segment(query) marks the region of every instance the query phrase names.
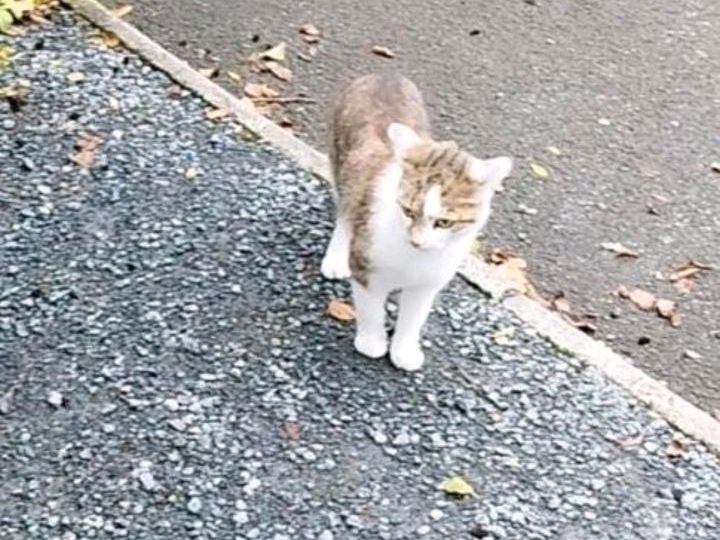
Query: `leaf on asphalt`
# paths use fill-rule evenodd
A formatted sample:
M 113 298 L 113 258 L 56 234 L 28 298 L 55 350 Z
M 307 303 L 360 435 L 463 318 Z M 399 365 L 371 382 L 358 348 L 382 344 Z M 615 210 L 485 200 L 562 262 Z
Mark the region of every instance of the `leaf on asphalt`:
M 530 169 L 533 175 L 537 178 L 541 179 L 545 179 L 549 178 L 550 174 L 546 167 L 534 162 L 530 162 Z
M 640 309 L 645 311 L 649 311 L 656 307 L 656 299 L 653 294 L 638 288 L 629 291 L 625 286 L 621 286 L 616 290 L 616 294 L 621 298 L 628 299 Z
M 619 257 L 632 258 L 636 258 L 639 256 L 638 253 L 618 242 L 606 242 L 599 245 L 603 249 L 615 253 Z
M 394 58 L 395 54 L 392 50 L 388 48 L 383 46 L 376 45 L 371 48 L 371 52 L 376 55 L 386 58 Z
M 233 71 L 227 71 L 227 76 L 233 81 L 237 83 L 239 83 L 242 81 L 241 76 L 237 73 Z
M 120 18 L 127 16 L 133 9 L 133 5 L 123 5 L 111 10 L 111 11 L 114 16 Z
M 685 454 L 686 450 L 686 444 L 684 440 L 677 436 L 672 439 L 666 450 L 666 454 L 669 458 L 674 459 L 682 458 Z
M 319 41 L 321 34 L 320 30 L 315 26 L 311 24 L 304 24 L 299 28 L 299 32 L 301 37 L 305 42 L 310 43 L 316 43 Z
M 63 404 L 64 400 L 63 396 L 60 392 L 56 391 L 49 391 L 47 398 L 47 402 L 58 410 Z
M 84 81 L 85 77 L 84 73 L 77 71 L 76 71 L 69 73 L 67 76 L 68 81 L 73 84 Z
M 546 306 L 549 305 L 547 301 L 539 295 L 528 278 L 526 273 L 527 267 L 527 262 L 522 258 L 506 253 L 499 249 L 494 249 L 487 255 L 486 260 L 497 267 L 497 272 L 502 275 L 502 279 L 510 283 L 511 288 Z
M 244 88 L 244 93 L 247 97 L 252 98 L 270 98 L 277 97 L 279 93 L 267 85 L 259 83 L 247 83 Z
M 284 81 L 289 82 L 293 79 L 293 75 L 292 71 L 288 68 L 274 61 L 267 61 L 265 66 L 273 75 L 279 79 Z
M 678 293 L 684 295 L 689 294 L 696 285 L 696 281 L 692 278 L 682 278 L 674 282 L 673 281 L 673 286 Z
M 656 307 L 657 311 L 660 316 L 669 320 L 675 315 L 676 315 L 678 310 L 677 305 L 675 302 L 665 299 L 659 298 L 656 303 Z
M 198 71 L 200 74 L 209 79 L 215 78 L 218 75 L 219 71 L 217 67 L 210 67 L 208 68 L 199 68 Z
M 548 152 L 556 156 L 560 156 L 562 152 L 561 151 L 557 146 L 548 146 L 546 149 Z
M 713 269 L 712 267 L 706 264 L 698 262 L 699 261 L 690 260 L 675 270 L 670 276 L 670 281 L 675 282 L 685 278 L 690 278 L 704 271 L 709 271 Z
M 327 306 L 327 313 L 333 318 L 342 322 L 349 322 L 355 319 L 355 312 L 352 306 L 340 300 L 332 299 Z
M 478 497 L 473 487 L 461 476 L 454 476 L 444 480 L 439 486 L 441 490 L 447 494 L 459 497 Z
M 720 173 L 720 162 L 712 162 L 711 165 L 711 170 L 717 173 Z
M 84 169 L 89 169 L 96 158 L 97 152 L 102 139 L 98 137 L 84 132 L 79 138 L 75 146 L 76 153 L 70 156 L 70 160 Z
M 569 302 L 562 291 L 552 299 L 551 303 L 552 307 L 557 311 L 561 313 L 566 313 L 566 314 L 571 312 L 571 307 Z
M 286 52 L 287 46 L 285 42 L 280 42 L 279 44 L 267 50 L 260 53 L 258 58 L 265 60 L 269 60 L 279 62 L 284 62 L 286 59 Z
M 510 326 L 506 326 L 500 328 L 493 333 L 493 338 L 496 343 L 500 345 L 507 345 L 514 336 L 515 334 L 515 327 Z
M 573 315 L 569 314 L 564 316 L 565 320 L 577 329 L 589 335 L 594 335 L 597 331 L 597 327 L 595 325 L 585 318 L 580 318 Z
M 226 109 L 210 108 L 205 111 L 205 117 L 209 120 L 217 120 L 226 117 L 231 113 Z
M 286 438 L 293 441 L 299 441 L 301 438 L 301 430 L 300 426 L 297 422 L 289 421 L 285 421 L 283 425 L 283 432 Z

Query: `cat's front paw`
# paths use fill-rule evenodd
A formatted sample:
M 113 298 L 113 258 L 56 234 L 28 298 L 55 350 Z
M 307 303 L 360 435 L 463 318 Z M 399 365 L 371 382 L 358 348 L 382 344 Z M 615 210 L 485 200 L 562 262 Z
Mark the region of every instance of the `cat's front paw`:
M 388 348 L 387 339 L 385 336 L 367 335 L 357 335 L 354 341 L 354 345 L 356 350 L 365 356 L 375 359 L 380 358 L 386 355 Z
M 321 265 L 321 271 L 324 277 L 328 279 L 347 279 L 351 277 L 351 273 L 349 265 L 349 256 L 345 253 L 327 253 L 323 259 Z
M 405 344 L 393 344 L 390 355 L 392 364 L 399 369 L 410 372 L 421 370 L 425 360 L 425 356 L 418 343 L 407 343 Z

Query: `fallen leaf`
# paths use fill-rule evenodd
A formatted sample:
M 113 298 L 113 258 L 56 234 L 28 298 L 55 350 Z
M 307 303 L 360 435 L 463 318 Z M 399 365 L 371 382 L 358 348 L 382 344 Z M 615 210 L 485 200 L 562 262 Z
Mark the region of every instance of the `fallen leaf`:
M 84 169 L 89 169 L 92 165 L 96 157 L 97 151 L 101 141 L 99 137 L 85 133 L 79 137 L 79 138 L 75 146 L 77 152 L 70 156 L 70 160 Z
M 14 18 L 12 14 L 4 9 L 0 9 L 0 33 L 6 33 L 10 31 L 11 27 L 14 22 Z
M 0 71 L 1 71 L 11 66 L 13 62 L 14 49 L 4 44 L 0 44 Z
M 68 74 L 67 78 L 69 82 L 74 83 L 72 84 L 77 83 L 82 81 L 86 78 L 85 77 L 84 73 L 76 71 Z
M 687 278 L 683 278 L 676 280 L 678 281 L 673 282 L 673 286 L 677 292 L 683 295 L 688 294 L 693 289 L 697 282 L 694 279 L 686 277 Z
M 684 351 L 683 356 L 691 360 L 699 360 L 703 357 L 700 354 L 695 351 L 688 349 Z
M 594 335 L 597 331 L 597 327 L 592 323 L 586 319 L 578 319 L 574 317 L 566 317 L 566 319 L 571 324 L 576 328 L 581 331 L 589 335 Z
M 686 263 L 674 271 L 670 276 L 670 281 L 673 282 L 678 281 L 682 279 L 691 277 L 704 271 L 709 271 L 713 269 L 712 267 L 706 264 L 691 260 Z
M 34 7 L 33 0 L 0 0 L 0 13 L 9 13 L 11 17 L 9 25 L 13 23 L 12 18 L 19 20 L 26 14 L 30 13 Z M 6 21 L 2 21 L 0 24 L 2 24 Z
M 293 79 L 293 75 L 292 71 L 288 68 L 274 61 L 267 61 L 265 67 L 277 78 L 287 82 L 291 81 Z
M 193 167 L 189 167 L 185 172 L 184 175 L 186 179 L 193 179 L 198 176 L 200 172 L 197 168 Z
M 216 77 L 219 71 L 217 67 L 210 67 L 208 68 L 200 68 L 199 67 L 198 72 L 205 77 L 210 79 Z
M 209 120 L 217 120 L 226 117 L 231 113 L 226 109 L 221 109 L 211 108 L 206 110 L 205 117 Z
M 720 173 L 720 162 L 712 162 L 711 165 L 711 170 L 717 173 Z
M 524 259 L 506 253 L 501 250 L 495 249 L 485 258 L 497 267 L 498 273 L 502 274 L 502 278 L 511 284 L 511 288 L 545 305 L 549 305 L 547 301 L 539 295 L 532 284 L 529 280 L 526 273 L 527 263 Z
M 61 393 L 57 391 L 49 391 L 47 398 L 47 402 L 54 407 L 58 409 L 63 405 L 64 399 Z
M 660 316 L 669 320 L 672 320 L 673 316 L 677 314 L 677 305 L 675 302 L 665 299 L 658 299 L 656 303 L 656 307 L 657 311 Z
M 636 288 L 629 292 L 626 297 L 641 310 L 648 311 L 652 310 L 656 304 L 656 299 L 653 294 L 648 292 L 641 289 Z
M 244 94 L 251 98 L 270 98 L 277 97 L 279 93 L 267 85 L 258 83 L 247 83 L 244 88 Z
M 332 318 L 342 322 L 349 322 L 355 319 L 355 314 L 354 309 L 351 305 L 339 300 L 332 300 L 328 303 L 327 312 Z
M 685 441 L 678 437 L 674 437 L 668 446 L 666 450 L 666 454 L 669 458 L 674 459 L 680 458 L 684 456 L 686 450 L 686 446 Z
M 283 425 L 283 432 L 288 439 L 294 441 L 299 441 L 301 437 L 301 430 L 299 424 L 295 422 L 290 421 L 286 421 Z
M 557 311 L 561 313 L 571 313 L 571 308 L 569 302 L 562 292 L 554 297 L 551 303 L 552 307 Z
M 533 175 L 538 178 L 543 179 L 549 178 L 549 173 L 547 169 L 543 166 L 533 162 L 530 162 L 530 169 Z
M 321 34 L 320 30 L 312 24 L 305 24 L 299 27 L 299 33 L 303 35 L 315 37 L 319 37 Z
M 107 31 L 103 31 L 97 36 L 98 44 L 102 45 L 108 48 L 116 48 L 120 46 L 121 42 L 119 38 L 115 33 Z
M 259 58 L 261 59 L 274 61 L 279 62 L 284 62 L 286 58 L 286 50 L 287 46 L 285 42 L 280 42 L 279 44 L 267 50 L 260 53 Z
M 515 334 L 515 327 L 507 326 L 509 327 L 502 327 L 493 333 L 493 338 L 496 343 L 500 345 L 507 345 Z
M 561 155 L 561 151 L 558 147 L 554 146 L 549 146 L 546 148 L 548 152 L 556 156 L 560 156 Z
M 390 49 L 386 47 L 376 45 L 371 48 L 371 52 L 379 56 L 387 58 L 391 58 L 395 57 L 395 53 Z
M 241 76 L 237 73 L 233 71 L 227 71 L 227 74 L 229 78 L 235 82 L 240 83 L 242 79 L 241 80 Z
M 439 488 L 447 494 L 459 497 L 468 497 L 466 496 L 478 497 L 474 489 L 465 479 L 460 476 L 454 476 L 444 480 L 440 485 Z
M 680 314 L 676 313 L 671 316 L 670 321 L 671 326 L 676 328 L 682 325 L 682 318 Z
M 635 258 L 639 257 L 638 253 L 618 242 L 607 242 L 600 244 L 602 249 L 615 253 L 618 257 Z
M 120 18 L 124 17 L 130 13 L 133 9 L 133 5 L 123 5 L 110 11 L 116 17 Z

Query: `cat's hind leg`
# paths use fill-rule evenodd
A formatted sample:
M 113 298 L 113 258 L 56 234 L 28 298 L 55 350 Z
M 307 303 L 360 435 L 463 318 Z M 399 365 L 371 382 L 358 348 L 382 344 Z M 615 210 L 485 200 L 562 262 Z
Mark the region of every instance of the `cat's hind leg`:
M 363 286 L 352 279 L 353 298 L 356 314 L 356 335 L 354 344 L 357 351 L 370 358 L 379 358 L 386 355 L 388 348 L 388 341 L 385 326 L 385 305 L 389 290 L 379 286 Z
M 351 230 L 347 219 L 338 212 L 336 223 L 333 231 L 332 236 L 321 264 L 321 271 L 324 277 L 328 279 L 346 279 L 350 277 L 351 273 L 349 263 L 350 252 Z
M 431 310 L 435 297 L 440 287 L 424 286 L 403 289 L 400 296 L 398 317 L 390 352 L 391 361 L 395 367 L 405 371 L 418 371 L 422 366 L 425 359 L 420 343 L 422 329 Z

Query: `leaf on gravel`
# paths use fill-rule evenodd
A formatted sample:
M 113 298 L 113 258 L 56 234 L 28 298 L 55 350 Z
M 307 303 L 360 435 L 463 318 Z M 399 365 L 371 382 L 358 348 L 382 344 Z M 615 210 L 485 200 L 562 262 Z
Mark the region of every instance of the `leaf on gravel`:
M 7 13 L 11 16 L 9 25 L 13 23 L 12 19 L 19 20 L 25 15 L 30 13 L 34 8 L 33 0 L 0 0 L 0 13 Z
M 0 32 L 5 33 L 9 31 L 14 21 L 12 14 L 8 11 L 4 9 L 0 9 Z
M 133 9 L 133 5 L 123 5 L 110 11 L 115 17 L 120 18 L 127 16 Z
M 664 318 L 671 320 L 673 316 L 677 314 L 677 304 L 674 302 L 663 298 L 657 300 L 656 304 L 656 308 L 659 315 Z
M 504 252 L 498 249 L 493 249 L 486 258 L 487 261 L 495 265 L 499 274 L 503 274 L 501 278 L 511 283 L 511 288 L 547 306 L 548 302 L 538 294 L 534 287 L 528 278 L 526 273 L 527 267 L 527 262 L 521 258 Z
M 200 173 L 200 172 L 197 168 L 193 167 L 189 167 L 185 172 L 184 174 L 185 178 L 191 180 L 197 177 Z
M 68 73 L 67 78 L 69 82 L 74 84 L 85 80 L 85 77 L 84 73 L 77 71 Z
M 514 336 L 515 334 L 515 327 L 509 326 L 499 328 L 493 334 L 493 338 L 496 343 L 500 345 L 507 345 Z
M 656 307 L 656 299 L 653 294 L 638 288 L 629 291 L 626 287 L 622 286 L 615 292 L 620 298 L 628 299 L 640 309 L 645 311 L 649 311 Z
M 355 319 L 355 312 L 352 306 L 340 300 L 333 299 L 329 303 L 327 309 L 328 315 L 337 320 L 343 322 L 349 322 Z
M 635 258 L 639 257 L 638 253 L 618 242 L 607 242 L 600 244 L 602 249 L 615 253 L 618 257 Z
M 286 59 L 286 52 L 287 46 L 285 42 L 280 42 L 279 44 L 267 50 L 260 53 L 259 58 L 265 60 L 269 60 L 279 62 L 284 62 Z
M 304 24 L 299 28 L 299 32 L 301 37 L 305 42 L 310 43 L 316 43 L 319 41 L 321 34 L 320 30 L 315 26 L 311 24 Z
M 105 47 L 111 49 L 119 47 L 121 44 L 119 37 L 115 33 L 107 31 L 102 31 L 98 34 L 90 37 L 88 41 L 93 45 Z
M 208 108 L 205 113 L 205 117 L 209 120 L 216 120 L 221 119 L 229 115 L 231 113 L 226 109 Z
M 265 66 L 274 76 L 281 80 L 288 82 L 292 81 L 293 77 L 293 72 L 288 68 L 274 61 L 267 61 Z
M 394 58 L 395 54 L 392 50 L 388 48 L 383 46 L 376 45 L 371 48 L 371 52 L 376 55 L 386 58 Z
M 720 173 L 720 162 L 712 162 L 711 165 L 711 170 L 717 173 Z
M 241 77 L 238 73 L 229 70 L 227 73 L 228 78 L 237 83 L 239 83 L 242 81 Z
M 548 152 L 556 156 L 560 156 L 562 152 L 561 151 L 558 147 L 554 146 L 548 146 L 546 149 Z
M 553 298 L 551 304 L 553 308 L 557 311 L 561 313 L 566 313 L 566 314 L 571 312 L 571 307 L 569 302 L 563 293 L 561 292 Z
M 460 476 L 454 476 L 444 480 L 440 485 L 439 488 L 447 494 L 459 497 L 478 497 L 474 489 L 465 479 Z
M 666 450 L 666 454 L 669 458 L 674 459 L 681 458 L 685 455 L 686 447 L 684 440 L 676 436 L 672 440 L 669 444 Z
M 696 281 L 692 278 L 682 278 L 674 282 L 673 281 L 673 286 L 678 293 L 684 295 L 689 294 L 696 284 Z
M 299 441 L 301 438 L 301 431 L 300 426 L 297 422 L 287 421 L 283 425 L 283 432 L 286 438 L 293 441 Z
M 537 163 L 531 162 L 530 165 L 530 169 L 533 175 L 537 178 L 541 179 L 545 179 L 549 178 L 549 171 L 543 166 Z
M 61 393 L 57 391 L 49 391 L 47 398 L 47 402 L 58 410 L 61 406 L 62 407 L 64 399 Z
M 77 152 L 70 156 L 70 160 L 85 169 L 89 169 L 92 165 L 96 157 L 101 140 L 99 137 L 85 133 L 81 135 L 75 146 Z
M 0 44 L 0 72 L 7 68 L 11 66 L 13 62 L 14 49 L 4 44 Z M 2 12 L 0 12 L 0 17 L 2 16 Z M 2 24 L 0 20 L 0 29 Z
M 199 68 L 198 71 L 200 74 L 209 79 L 211 79 L 217 76 L 219 72 L 218 68 L 216 67 L 211 67 L 207 68 Z
M 691 260 L 686 263 L 675 270 L 670 276 L 670 281 L 675 282 L 685 278 L 690 278 L 704 271 L 709 271 L 713 269 L 712 267 L 706 264 Z
M 265 84 L 255 83 L 247 83 L 244 88 L 244 93 L 247 97 L 252 98 L 273 98 L 278 96 L 279 94 L 277 91 Z

